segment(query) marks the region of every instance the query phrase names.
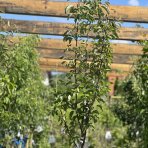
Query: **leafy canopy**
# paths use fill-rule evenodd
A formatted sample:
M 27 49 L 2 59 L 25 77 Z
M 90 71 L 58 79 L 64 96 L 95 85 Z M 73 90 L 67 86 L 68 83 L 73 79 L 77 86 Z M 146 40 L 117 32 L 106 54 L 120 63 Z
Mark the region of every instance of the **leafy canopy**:
M 79 3 L 75 6 L 71 6 L 71 5 L 66 8 L 66 12 L 69 18 L 72 16 L 74 17 L 74 24 L 72 29 L 66 31 L 64 37 L 64 41 L 67 41 L 67 47 L 65 51 L 67 53 L 71 53 L 70 56 L 64 57 L 64 60 L 69 60 L 69 62 L 64 61 L 63 64 L 68 68 L 72 70 L 66 75 L 66 81 L 60 81 L 60 88 L 56 87 L 55 94 L 55 102 L 54 113 L 59 116 L 59 120 L 64 127 L 66 132 L 70 138 L 70 143 L 77 145 L 77 142 L 82 147 L 84 147 L 87 131 L 97 121 L 99 112 L 97 108 L 101 108 L 101 102 L 103 102 L 102 96 L 107 96 L 109 91 L 107 79 L 106 74 L 109 70 L 109 66 L 112 60 L 112 50 L 110 46 L 110 40 L 116 38 L 117 35 L 116 32 L 117 27 L 114 21 L 110 21 L 108 18 L 109 12 L 108 6 L 108 2 L 104 3 L 100 0 L 83 0 Z M 76 45 L 72 47 L 72 41 Z M 91 46 L 87 46 L 90 41 Z

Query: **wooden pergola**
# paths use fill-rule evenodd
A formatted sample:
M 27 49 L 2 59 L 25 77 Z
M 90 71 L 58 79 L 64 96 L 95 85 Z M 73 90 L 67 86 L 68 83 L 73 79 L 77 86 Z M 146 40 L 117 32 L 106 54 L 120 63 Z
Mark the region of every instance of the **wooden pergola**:
M 65 13 L 65 8 L 69 5 L 76 5 L 76 3 L 68 2 L 53 2 L 45 0 L 0 0 L 0 9 L 1 13 L 15 14 L 24 15 L 46 16 L 53 17 L 67 17 Z M 5 19 L 5 23 L 0 24 L 0 30 L 11 31 L 16 31 L 16 27 L 18 32 L 28 34 L 51 35 L 58 36 L 62 36 L 66 30 L 71 28 L 72 24 L 68 24 L 59 22 L 36 21 L 22 20 L 17 20 L 13 18 L 11 19 Z M 142 47 L 137 44 L 130 44 L 112 43 L 111 45 L 113 49 L 113 62 L 111 65 L 112 72 L 109 73 L 109 80 L 113 82 L 115 81 L 116 77 L 124 77 L 131 68 L 133 63 L 142 53 Z M 65 55 L 64 50 L 66 47 L 66 43 L 59 39 L 55 39 L 43 38 L 40 43 L 38 47 L 36 47 L 40 54 L 40 61 L 41 69 L 47 71 L 62 71 L 64 72 L 69 70 L 62 66 L 60 57 Z M 144 23 L 148 23 L 148 7 L 126 6 L 112 6 L 111 4 L 110 8 L 110 15 L 109 17 L 111 20 L 114 19 L 125 22 Z M 132 28 L 125 27 L 121 27 L 118 32 L 118 36 L 119 36 L 118 40 L 135 41 L 144 40 L 148 40 L 148 29 L 144 28 L 130 27 Z M 119 70 L 123 72 L 120 74 L 113 71 Z M 91 36 L 93 37 L 93 33 Z

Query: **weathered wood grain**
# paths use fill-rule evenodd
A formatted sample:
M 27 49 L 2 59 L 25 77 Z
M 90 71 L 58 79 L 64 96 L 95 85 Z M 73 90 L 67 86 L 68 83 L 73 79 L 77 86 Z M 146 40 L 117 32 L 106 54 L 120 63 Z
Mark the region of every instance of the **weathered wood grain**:
M 118 43 L 114 44 L 116 43 L 111 43 L 111 46 L 113 50 L 113 53 L 118 54 L 126 54 L 131 55 L 129 54 L 137 55 L 141 55 L 142 53 L 142 46 L 133 44 L 124 44 Z M 68 48 L 67 47 L 67 43 L 62 40 L 58 39 L 42 39 L 38 46 L 39 48 L 48 49 L 59 50 Z M 71 47 L 75 46 L 75 44 L 73 41 L 71 44 Z M 88 42 L 88 47 L 91 48 L 91 44 L 89 43 Z
M 51 68 L 56 70 L 59 66 L 60 67 L 64 68 L 65 67 L 61 64 L 63 60 L 59 59 L 53 59 L 45 58 L 41 58 L 40 57 L 39 62 L 41 66 L 42 67 L 46 67 L 48 70 L 48 68 L 51 69 Z M 126 64 L 111 64 L 111 66 L 110 66 L 112 70 L 129 71 L 130 71 L 132 67 L 132 65 Z
M 59 59 L 64 56 L 65 57 L 70 57 L 68 56 L 74 57 L 74 54 L 70 53 L 71 52 L 65 53 L 64 54 L 64 50 L 58 50 L 60 49 L 55 50 L 51 49 L 38 49 L 39 52 L 41 57 L 53 59 Z M 113 63 L 124 64 L 132 64 L 140 57 L 136 55 L 120 54 L 113 54 Z
M 7 31 L 11 31 L 25 33 L 35 34 L 52 35 L 62 35 L 68 30 L 71 28 L 72 28 L 72 24 L 58 23 L 49 22 L 31 21 L 13 20 L 9 19 L 11 20 L 5 20 L 5 22 L 0 24 L 0 30 Z M 123 40 L 148 40 L 148 29 L 144 28 L 119 28 L 118 35 L 119 36 L 118 39 Z M 90 37 L 93 37 L 93 34 L 90 34 Z
M 66 17 L 65 10 L 65 8 L 69 5 L 76 5 L 76 3 L 68 2 L 54 2 L 43 0 L 0 0 L 0 9 L 2 12 L 9 13 L 19 14 L 36 15 L 51 16 Z M 146 7 L 128 6 L 112 6 L 111 4 L 110 9 L 110 17 L 111 19 L 114 18 L 118 20 L 126 21 L 131 22 L 142 22 L 147 23 L 148 21 L 148 8 Z

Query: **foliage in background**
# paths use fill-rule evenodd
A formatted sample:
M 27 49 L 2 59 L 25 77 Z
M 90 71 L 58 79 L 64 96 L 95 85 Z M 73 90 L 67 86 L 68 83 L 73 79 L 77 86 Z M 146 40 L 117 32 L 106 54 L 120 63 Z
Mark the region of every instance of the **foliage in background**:
M 143 54 L 139 60 L 135 63 L 133 72 L 128 76 L 124 83 L 121 83 L 116 92 L 117 92 L 118 95 L 122 95 L 123 97 L 115 107 L 115 111 L 118 116 L 124 123 L 124 124 L 128 126 L 128 132 L 129 138 L 128 136 L 129 141 L 133 142 L 138 145 L 136 146 L 142 148 L 147 148 L 148 146 L 148 41 L 144 41 L 139 44 L 143 45 Z
M 2 143 L 8 147 L 6 138 L 8 134 L 10 136 L 9 143 L 13 137 L 16 136 L 19 131 L 24 135 L 27 134 L 33 137 L 34 130 L 38 125 L 42 126 L 46 123 L 44 119 L 47 114 L 46 108 L 47 108 L 46 104 L 47 96 L 44 86 L 42 84 L 42 80 L 38 62 L 38 55 L 35 47 L 40 39 L 36 36 L 19 37 L 13 38 L 15 37 L 11 34 L 4 35 L 0 33 L 0 92 L 0 132 L 4 143 Z

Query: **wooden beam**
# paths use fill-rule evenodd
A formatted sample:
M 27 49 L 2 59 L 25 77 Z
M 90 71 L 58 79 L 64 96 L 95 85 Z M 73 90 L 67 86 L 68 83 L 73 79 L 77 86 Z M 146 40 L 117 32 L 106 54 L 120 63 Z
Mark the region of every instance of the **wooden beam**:
M 68 72 L 71 70 L 65 67 L 56 65 L 51 65 L 49 66 L 40 64 L 40 66 L 41 70 L 45 71 L 49 71 L 62 72 Z M 122 77 L 122 74 L 128 75 L 129 72 L 131 67 L 127 67 L 124 65 L 122 65 L 119 70 L 119 67 L 111 69 L 111 71 L 116 72 L 118 73 L 119 71 L 119 77 Z M 113 66 L 119 66 L 117 64 Z
M 0 10 L 3 11 L 1 12 L 18 14 L 33 15 L 51 16 L 66 17 L 65 10 L 65 8 L 69 5 L 76 5 L 76 3 L 68 2 L 54 2 L 43 0 L 0 0 Z M 148 8 L 146 7 L 128 6 L 112 6 L 111 4 L 110 9 L 110 19 L 114 18 L 119 20 L 131 22 L 142 22 L 147 23 L 148 21 Z
M 74 57 L 74 54 L 70 53 L 72 52 L 64 53 L 64 50 L 60 49 L 62 50 L 56 49 L 58 50 L 48 49 L 43 49 L 39 48 L 41 49 L 38 48 L 38 50 L 40 54 L 40 56 L 46 58 L 59 59 L 64 56 L 64 57 L 68 57 L 69 56 Z M 113 54 L 113 63 L 124 64 L 133 64 L 133 62 L 134 62 L 140 57 L 136 55 L 120 54 Z
M 133 64 L 140 56 L 141 53 L 142 55 L 142 46 L 137 45 L 119 44 L 111 44 L 113 49 L 113 63 L 124 64 Z M 66 43 L 61 40 L 47 39 L 43 39 L 40 43 L 38 48 L 37 48 L 39 52 L 41 57 L 54 59 L 58 59 L 63 56 L 65 57 L 69 56 L 73 56 L 72 53 L 68 52 L 64 53 L 64 48 L 67 48 Z M 73 42 L 72 45 L 73 46 L 74 46 Z
M 111 46 L 113 50 L 114 55 L 115 54 L 126 54 L 131 55 L 129 54 L 136 55 L 141 55 L 142 53 L 142 49 L 143 47 L 139 45 L 129 44 L 122 44 L 116 43 L 118 44 L 112 43 L 111 42 Z M 41 49 L 50 49 L 57 50 L 66 49 L 67 47 L 67 42 L 62 41 L 64 40 L 56 39 L 42 39 L 38 46 Z M 75 44 L 73 41 L 71 44 L 72 47 L 76 45 Z M 90 42 L 89 44 L 89 48 L 91 48 Z
M 119 28 L 119 34 L 118 32 L 119 39 L 124 40 L 134 40 L 132 41 L 137 40 L 148 40 L 148 29 L 146 28 Z
M 68 30 L 71 28 L 72 28 L 72 24 L 58 23 L 49 22 L 31 21 L 13 20 L 9 19 L 11 20 L 5 20 L 5 22 L 0 24 L 0 30 L 5 31 L 11 31 L 25 33 L 35 34 L 52 35 L 62 35 Z M 148 40 L 148 29 L 144 28 L 119 28 L 118 34 L 119 38 L 117 39 L 124 40 Z M 90 34 L 91 37 L 93 37 L 93 34 Z
M 135 22 L 148 23 L 148 7 L 134 6 L 110 6 L 110 18 L 115 18 L 117 20 L 128 22 Z
M 70 70 L 64 67 L 59 67 L 61 66 L 56 67 L 54 66 L 50 66 L 40 65 L 41 70 L 44 71 L 48 71 L 61 72 L 69 72 Z
M 117 54 L 121 54 L 136 55 L 140 55 L 144 52 L 142 52 L 143 47 L 139 45 L 129 44 L 123 44 L 117 43 L 119 44 L 111 44 L 112 50 L 113 48 L 113 53 Z
M 54 59 L 44 58 L 40 58 L 39 61 L 40 65 L 44 67 L 55 68 L 55 69 L 59 67 L 63 67 L 63 68 L 65 67 L 61 64 L 63 60 L 59 59 Z M 126 71 L 130 71 L 132 67 L 132 65 L 124 64 L 111 64 L 111 69 L 114 70 Z

